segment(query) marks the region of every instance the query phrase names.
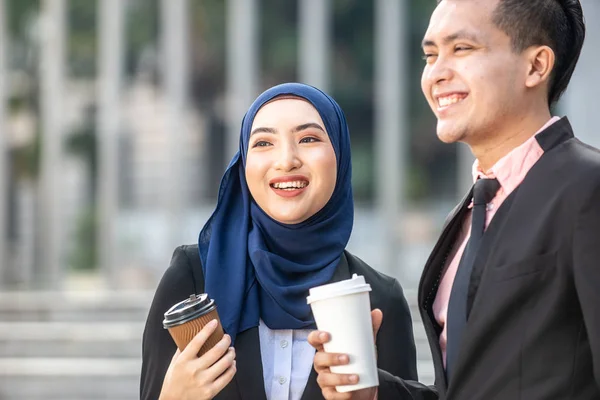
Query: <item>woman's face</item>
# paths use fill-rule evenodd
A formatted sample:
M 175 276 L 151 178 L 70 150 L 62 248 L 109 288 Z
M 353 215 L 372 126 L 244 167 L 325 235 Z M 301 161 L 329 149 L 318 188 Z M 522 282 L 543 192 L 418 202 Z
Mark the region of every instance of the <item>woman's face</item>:
M 252 196 L 260 208 L 273 219 L 286 224 L 295 224 L 305 221 L 324 207 L 332 196 L 336 182 L 337 170 L 336 155 L 320 115 L 312 105 L 303 99 L 286 97 L 274 100 L 266 104 L 259 110 L 254 119 L 249 140 L 245 171 L 247 183 Z

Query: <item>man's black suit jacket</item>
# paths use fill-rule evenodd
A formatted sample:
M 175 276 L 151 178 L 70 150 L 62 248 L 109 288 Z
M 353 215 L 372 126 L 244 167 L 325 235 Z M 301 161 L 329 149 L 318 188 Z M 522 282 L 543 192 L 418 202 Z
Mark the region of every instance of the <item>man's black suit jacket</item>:
M 204 283 L 197 245 L 179 246 L 175 251 L 170 266 L 164 275 L 158 287 L 148 315 L 143 338 L 143 358 L 140 389 L 140 400 L 155 400 L 159 397 L 165 374 L 176 348 L 175 344 L 166 330 L 162 328 L 163 315 L 172 305 L 188 297 L 193 293 L 203 293 Z M 396 280 L 377 272 L 361 260 L 347 252 L 344 252 L 332 281 L 348 279 L 354 274 L 363 275 L 367 283 L 371 285 L 370 299 L 372 308 L 380 308 L 388 318 L 383 322 L 377 337 L 377 345 L 378 367 L 389 371 L 395 375 L 408 379 L 417 379 L 416 355 L 410 311 L 401 287 Z M 221 400 L 266 400 L 258 328 L 256 327 L 238 334 L 235 345 L 237 364 L 237 373 L 232 382 L 214 399 Z M 320 389 L 317 384 L 315 370 L 312 369 L 301 400 L 314 400 L 323 399 Z
M 435 387 L 426 387 L 415 382 L 403 381 L 381 371 L 380 399 L 525 400 L 600 399 L 600 151 L 575 139 L 569 121 L 564 117 L 535 137 L 545 153 L 528 173 L 519 187 L 512 192 L 497 211 L 484 235 L 471 278 L 468 303 L 469 318 L 451 381 L 446 381 L 439 342 L 440 328 L 433 317 L 432 308 L 445 261 L 466 214 L 471 195 L 467 195 L 450 215 L 441 235 L 426 264 L 419 287 L 420 310 L 432 352 L 436 375 Z

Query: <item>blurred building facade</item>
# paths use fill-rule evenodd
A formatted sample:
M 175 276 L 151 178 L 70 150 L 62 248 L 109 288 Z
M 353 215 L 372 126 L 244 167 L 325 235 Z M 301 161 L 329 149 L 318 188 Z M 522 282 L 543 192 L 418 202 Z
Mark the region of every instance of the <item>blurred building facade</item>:
M 434 120 L 417 86 L 422 65 L 414 61 L 420 55 L 419 42 L 435 2 L 296 0 L 293 8 L 272 0 L 230 0 L 226 1 L 160 0 L 3 0 L 0 15 L 4 20 L 0 34 L 0 90 L 3 100 L 0 110 L 0 184 L 3 189 L 0 204 L 0 284 L 4 287 L 60 288 L 73 270 L 100 270 L 108 286 L 119 286 L 118 274 L 129 267 L 147 271 L 151 287 L 166 267 L 173 246 L 193 240 L 213 207 L 220 176 L 237 147 L 241 118 L 254 97 L 268 86 L 285 81 L 302 81 L 332 92 L 347 113 L 353 141 L 355 192 L 358 212 L 372 216 L 373 226 L 356 226 L 352 242 L 359 254 L 383 271 L 401 277 L 410 269 L 418 272 L 420 257 L 408 254 L 416 242 L 426 248 L 445 209 L 469 187 L 472 158 L 465 146 L 440 145 L 434 135 Z M 556 112 L 569 115 L 578 135 L 593 146 L 600 142 L 594 130 L 593 98 L 598 81 L 594 74 L 600 35 L 596 24 L 588 22 L 588 33 L 581 60 L 569 89 Z M 588 21 L 600 18 L 597 1 L 582 0 Z M 373 245 L 362 240 L 363 232 L 378 232 Z

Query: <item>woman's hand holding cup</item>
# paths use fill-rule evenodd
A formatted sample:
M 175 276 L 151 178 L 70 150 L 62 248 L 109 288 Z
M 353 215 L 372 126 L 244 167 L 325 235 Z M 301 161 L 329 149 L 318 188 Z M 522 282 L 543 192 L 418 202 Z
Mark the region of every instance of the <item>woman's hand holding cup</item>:
M 236 373 L 235 350 L 230 346 L 231 342 L 229 335 L 225 335 L 215 346 L 204 354 L 198 357 L 201 348 L 217 328 L 218 324 L 217 320 L 212 320 L 190 341 L 183 351 L 177 350 L 172 359 L 168 369 L 163 383 L 160 400 L 197 400 L 212 399 L 230 382 Z
M 353 385 L 358 383 L 358 376 L 353 374 L 336 374 L 331 372 L 331 366 L 345 365 L 349 363 L 349 357 L 345 354 L 338 354 L 325 352 L 323 345 L 329 341 L 330 337 L 329 333 L 320 331 L 312 331 L 308 337 L 308 341 L 317 351 L 314 358 L 314 366 L 318 376 L 317 381 L 322 391 L 323 397 L 327 400 L 375 400 L 377 392 L 377 387 L 372 387 L 352 392 L 341 393 L 336 390 L 336 386 Z M 381 325 L 383 316 L 381 310 L 375 309 L 371 313 L 373 332 L 374 339 Z

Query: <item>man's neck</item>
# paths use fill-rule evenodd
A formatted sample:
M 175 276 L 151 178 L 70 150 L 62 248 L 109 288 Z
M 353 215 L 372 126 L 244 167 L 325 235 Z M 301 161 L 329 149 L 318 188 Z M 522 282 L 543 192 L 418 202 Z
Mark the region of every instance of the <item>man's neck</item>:
M 469 144 L 474 155 L 478 159 L 480 167 L 483 171 L 487 171 L 493 167 L 497 162 L 513 150 L 525 142 L 549 121 L 551 117 L 549 110 L 543 113 L 538 113 L 531 117 L 520 121 L 515 125 L 505 127 L 504 132 L 493 136 L 488 140 L 479 142 L 474 144 Z

